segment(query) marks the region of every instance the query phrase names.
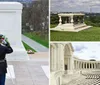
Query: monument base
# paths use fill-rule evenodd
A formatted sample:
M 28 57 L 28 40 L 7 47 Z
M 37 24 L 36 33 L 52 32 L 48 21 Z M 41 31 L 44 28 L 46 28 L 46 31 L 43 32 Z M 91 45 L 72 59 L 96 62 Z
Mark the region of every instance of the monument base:
M 83 23 L 84 24 L 80 24 L 74 25 L 73 23 L 71 24 L 65 24 L 59 25 L 56 27 L 49 30 L 56 31 L 66 31 L 75 32 L 79 32 L 79 31 L 87 29 L 93 27 L 91 26 L 87 26 L 87 25 Z
M 26 50 L 25 51 L 24 47 L 22 43 L 19 47 L 16 47 L 12 45 L 11 47 L 13 48 L 13 53 L 9 54 L 6 55 L 7 62 L 8 61 L 22 61 L 20 60 L 24 61 L 29 60 L 29 57 Z

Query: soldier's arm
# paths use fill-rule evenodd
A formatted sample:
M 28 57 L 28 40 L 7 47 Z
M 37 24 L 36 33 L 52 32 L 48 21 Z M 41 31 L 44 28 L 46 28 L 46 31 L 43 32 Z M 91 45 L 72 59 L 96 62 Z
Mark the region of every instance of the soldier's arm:
M 12 53 L 13 51 L 12 47 L 8 44 L 6 46 L 6 51 L 7 55 L 8 53 Z

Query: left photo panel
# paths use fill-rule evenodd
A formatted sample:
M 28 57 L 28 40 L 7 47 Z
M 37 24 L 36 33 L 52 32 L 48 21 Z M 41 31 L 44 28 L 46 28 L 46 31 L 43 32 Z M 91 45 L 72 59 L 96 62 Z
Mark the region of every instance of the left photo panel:
M 49 0 L 0 0 L 0 85 L 49 85 Z

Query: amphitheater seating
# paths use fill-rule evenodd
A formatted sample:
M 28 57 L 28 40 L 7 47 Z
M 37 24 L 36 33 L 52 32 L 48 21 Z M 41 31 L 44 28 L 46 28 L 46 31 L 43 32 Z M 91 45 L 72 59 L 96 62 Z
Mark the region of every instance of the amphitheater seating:
M 92 72 L 94 73 L 89 73 L 81 74 L 79 78 L 78 76 L 78 78 L 73 80 L 66 84 L 67 85 L 100 85 L 100 73 L 98 72 Z

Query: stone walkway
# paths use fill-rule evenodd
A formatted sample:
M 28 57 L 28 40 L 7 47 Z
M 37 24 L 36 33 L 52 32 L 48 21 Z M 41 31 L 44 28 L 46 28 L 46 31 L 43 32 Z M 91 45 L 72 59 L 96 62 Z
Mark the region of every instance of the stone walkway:
M 29 38 L 23 35 L 22 36 L 22 41 L 23 41 L 27 44 L 32 48 L 36 50 L 38 52 L 48 52 L 48 48 L 47 48 L 33 40 L 32 40 Z
M 48 64 L 48 59 L 49 57 L 47 55 L 41 56 L 41 59 L 40 56 L 39 57 L 38 54 L 34 54 L 34 55 L 29 55 L 30 59 L 31 60 L 25 61 L 9 61 L 8 63 L 9 65 L 13 65 L 15 74 L 15 79 L 13 79 L 15 84 L 13 84 L 11 79 L 7 79 L 6 81 L 6 85 L 49 85 L 49 80 L 42 68 L 42 66 L 48 66 L 49 62 Z M 40 60 L 43 58 L 45 60 Z M 37 55 L 38 56 L 34 56 L 35 55 Z
M 49 63 L 49 53 L 47 52 L 37 52 L 34 54 L 30 54 L 29 56 L 31 61 L 31 59 L 34 61 L 48 61 Z M 47 56 L 48 56 L 48 57 L 47 58 Z

